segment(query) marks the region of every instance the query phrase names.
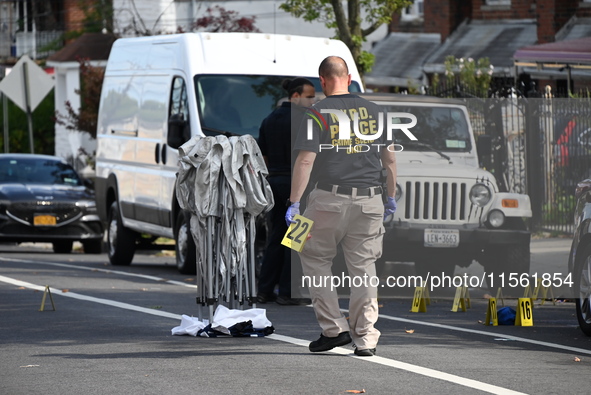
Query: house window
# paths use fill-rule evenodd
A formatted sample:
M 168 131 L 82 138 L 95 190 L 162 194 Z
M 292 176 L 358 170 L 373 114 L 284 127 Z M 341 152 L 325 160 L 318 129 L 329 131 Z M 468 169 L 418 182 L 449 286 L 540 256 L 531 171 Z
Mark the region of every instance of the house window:
M 414 20 L 423 18 L 424 10 L 423 5 L 424 7 L 424 0 L 414 0 L 412 4 L 404 9 L 401 14 L 401 20 Z

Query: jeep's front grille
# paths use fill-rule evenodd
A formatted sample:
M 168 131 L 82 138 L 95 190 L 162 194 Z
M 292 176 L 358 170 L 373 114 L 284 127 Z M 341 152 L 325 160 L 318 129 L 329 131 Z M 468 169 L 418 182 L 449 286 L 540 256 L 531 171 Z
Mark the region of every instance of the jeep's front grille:
M 468 216 L 468 211 L 470 207 L 468 196 L 468 189 L 466 183 L 449 182 L 431 182 L 407 181 L 405 189 L 405 219 L 412 220 L 453 221 L 464 221 Z

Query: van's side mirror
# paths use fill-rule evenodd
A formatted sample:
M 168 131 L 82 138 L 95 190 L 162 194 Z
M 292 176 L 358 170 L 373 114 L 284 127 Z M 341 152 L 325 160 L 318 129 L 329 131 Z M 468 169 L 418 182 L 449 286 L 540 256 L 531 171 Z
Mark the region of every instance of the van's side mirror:
M 488 135 L 479 135 L 477 143 L 477 152 L 480 166 L 489 170 L 492 166 L 492 137 Z
M 190 134 L 189 123 L 183 118 L 183 114 L 172 114 L 168 121 L 168 125 L 167 144 L 172 148 L 178 148 L 190 138 Z

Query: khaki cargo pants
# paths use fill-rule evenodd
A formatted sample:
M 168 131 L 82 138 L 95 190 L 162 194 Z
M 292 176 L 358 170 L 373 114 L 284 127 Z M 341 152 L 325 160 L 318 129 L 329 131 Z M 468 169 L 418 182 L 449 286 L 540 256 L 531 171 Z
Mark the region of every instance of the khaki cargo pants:
M 381 256 L 383 243 L 383 218 L 384 208 L 381 195 L 365 196 L 355 196 L 355 190 L 352 196 L 337 194 L 335 188 L 330 192 L 316 188 L 309 195 L 307 209 L 303 215 L 314 221 L 310 237 L 300 254 L 304 276 L 311 278 L 309 289 L 315 313 L 324 336 L 335 337 L 341 332 L 349 331 L 356 346 L 360 349 L 375 348 L 381 333 L 373 326 L 378 318 L 377 290 L 375 261 Z M 351 285 L 348 321 L 340 310 L 336 288 L 331 290 L 331 279 L 325 285 L 323 279 L 329 279 L 333 274 L 331 270 L 332 261 L 336 254 L 338 243 L 341 243 Z M 369 279 L 374 276 L 373 288 Z M 344 276 L 340 273 L 333 273 L 340 278 Z

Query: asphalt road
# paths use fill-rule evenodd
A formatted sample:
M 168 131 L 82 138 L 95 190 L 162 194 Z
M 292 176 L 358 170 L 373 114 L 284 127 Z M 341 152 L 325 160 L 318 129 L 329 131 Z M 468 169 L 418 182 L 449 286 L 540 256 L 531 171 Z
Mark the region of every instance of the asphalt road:
M 533 310 L 534 326 L 484 326 L 488 288 L 470 288 L 471 306 L 466 311 L 451 312 L 454 289 L 434 289 L 426 312 L 411 314 L 412 289 L 384 292 L 380 300 L 380 319 L 377 326 L 382 333 L 376 357 L 362 358 L 353 356 L 351 347 L 342 347 L 326 353 L 311 354 L 306 346 L 320 334 L 312 308 L 304 306 L 261 305 L 276 329 L 276 334 L 262 338 L 207 338 L 171 335 L 171 329 L 180 324 L 181 314 L 196 315 L 194 279 L 177 273 L 173 257 L 138 254 L 129 268 L 108 265 L 106 255 L 54 254 L 43 248 L 0 245 L 0 394 L 195 394 L 340 394 L 364 390 L 369 394 L 404 394 L 425 393 L 448 394 L 497 393 L 561 394 L 567 392 L 588 392 L 587 378 L 591 363 L 591 339 L 584 336 L 577 326 L 573 303 L 563 294 L 567 289 L 555 290 L 558 303 L 537 301 Z M 565 273 L 570 239 L 542 239 L 532 241 L 532 272 Z M 390 264 L 388 271 L 399 276 L 412 271 L 406 264 Z M 457 269 L 456 274 L 481 275 L 482 268 L 475 264 L 466 269 Z M 46 286 L 50 287 L 55 309 L 47 298 L 44 311 L 39 311 Z M 516 299 L 505 299 L 505 305 L 515 307 Z M 343 300 L 342 306 L 346 311 L 347 301 Z

